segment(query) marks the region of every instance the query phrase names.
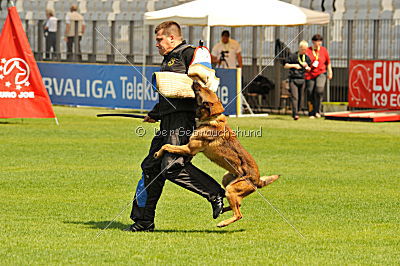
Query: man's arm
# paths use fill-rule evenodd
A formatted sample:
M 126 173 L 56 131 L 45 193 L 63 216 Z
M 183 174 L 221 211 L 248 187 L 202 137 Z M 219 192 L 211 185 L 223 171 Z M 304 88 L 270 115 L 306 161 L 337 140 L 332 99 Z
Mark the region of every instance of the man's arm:
M 219 61 L 218 56 L 219 52 L 217 48 L 217 45 L 215 45 L 212 50 L 211 53 L 211 63 L 219 63 Z
M 85 33 L 86 25 L 85 21 L 86 20 L 82 19 L 82 29 L 81 27 L 82 31 L 82 35 Z
M 240 52 L 238 53 L 237 54 L 237 59 L 239 67 L 240 68 L 242 68 L 243 67 L 242 58 L 241 52 Z

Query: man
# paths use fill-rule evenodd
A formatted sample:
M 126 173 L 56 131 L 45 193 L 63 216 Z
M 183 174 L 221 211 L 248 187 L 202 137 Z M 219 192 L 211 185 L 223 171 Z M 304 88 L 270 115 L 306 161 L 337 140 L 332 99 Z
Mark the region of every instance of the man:
M 54 15 L 54 10 L 52 9 L 46 9 L 46 13 L 47 19 L 44 26 L 46 43 L 46 59 L 50 59 L 54 57 L 50 55 L 51 49 L 53 49 L 53 53 L 57 52 L 56 51 L 56 43 L 57 23 L 57 19 Z
M 218 68 L 236 68 L 237 66 L 242 69 L 243 63 L 242 65 L 241 47 L 239 43 L 235 40 L 231 39 L 229 31 L 226 30 L 221 33 L 221 41 L 214 46 L 212 50 L 212 59 L 213 63 L 216 63 Z
M 74 35 L 75 37 L 75 22 L 78 21 L 78 42 L 77 46 L 79 55 L 78 58 L 81 59 L 81 53 L 80 42 L 85 31 L 85 22 L 83 16 L 77 12 L 78 8 L 77 5 L 72 5 L 69 13 L 67 13 L 66 17 L 66 21 L 65 40 L 67 43 L 67 57 L 70 61 L 73 57 Z
M 306 53 L 310 58 L 312 62 L 311 66 L 311 71 L 307 72 L 305 76 L 306 80 L 306 84 L 308 97 L 308 101 L 311 101 L 312 107 L 309 113 L 309 118 L 313 119 L 321 117 L 321 106 L 327 78 L 331 80 L 333 76 L 332 68 L 330 59 L 329 54 L 326 48 L 322 46 L 323 38 L 320 34 L 317 34 L 312 37 L 312 41 L 313 45 L 307 49 Z
M 135 222 L 124 231 L 153 231 L 156 205 L 160 197 L 166 179 L 180 186 L 196 193 L 207 199 L 212 205 L 214 219 L 218 217 L 223 207 L 223 199 L 225 192 L 214 179 L 193 165 L 190 157 L 167 153 L 160 159 L 155 159 L 153 154 L 165 144 L 183 145 L 188 143 L 190 135 L 181 132 L 192 132 L 195 126 L 195 117 L 196 103 L 194 98 L 165 98 L 159 94 L 159 102 L 148 114 L 143 121 L 153 123 L 160 119 L 160 132 L 167 132 L 167 134 L 156 134 L 152 141 L 149 153 L 142 163 L 142 177 L 138 184 L 130 218 Z M 186 74 L 194 54 L 194 48 L 186 44 L 182 37 L 180 25 L 173 21 L 166 21 L 157 26 L 155 30 L 156 38 L 156 47 L 164 58 L 161 67 L 161 71 L 166 71 Z
M 306 51 L 308 47 L 308 42 L 303 40 L 299 44 L 299 50 L 295 53 L 290 55 L 285 61 L 284 68 L 289 70 L 289 89 L 291 94 L 292 114 L 294 121 L 299 119 L 298 111 L 299 112 L 301 105 L 302 96 L 305 86 L 305 80 L 304 75 L 306 72 L 311 70 L 310 66 L 311 62 L 310 58 L 306 55 Z

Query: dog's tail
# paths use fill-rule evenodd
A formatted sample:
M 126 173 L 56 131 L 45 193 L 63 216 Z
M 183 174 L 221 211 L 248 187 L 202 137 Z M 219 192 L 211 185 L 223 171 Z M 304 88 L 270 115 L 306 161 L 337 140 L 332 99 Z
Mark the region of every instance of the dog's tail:
M 272 175 L 270 176 L 264 176 L 260 177 L 260 181 L 258 187 L 259 188 L 261 188 L 268 185 L 272 183 L 280 177 L 280 175 Z

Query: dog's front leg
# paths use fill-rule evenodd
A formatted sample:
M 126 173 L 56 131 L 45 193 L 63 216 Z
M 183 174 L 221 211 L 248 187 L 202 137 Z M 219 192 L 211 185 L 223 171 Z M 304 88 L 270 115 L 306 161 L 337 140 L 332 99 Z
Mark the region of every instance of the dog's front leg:
M 190 149 L 189 151 L 188 145 L 179 146 L 168 144 L 164 144 L 161 149 L 157 152 L 154 155 L 155 158 L 161 158 L 165 152 L 167 152 L 184 155 L 190 155 Z
M 193 156 L 197 154 L 198 152 L 202 151 L 202 145 L 203 145 L 202 141 L 196 140 L 191 140 L 188 144 L 180 146 L 168 144 L 163 145 L 161 149 L 157 152 L 154 155 L 155 158 L 159 158 L 163 156 L 164 152 L 168 152 L 176 154 Z

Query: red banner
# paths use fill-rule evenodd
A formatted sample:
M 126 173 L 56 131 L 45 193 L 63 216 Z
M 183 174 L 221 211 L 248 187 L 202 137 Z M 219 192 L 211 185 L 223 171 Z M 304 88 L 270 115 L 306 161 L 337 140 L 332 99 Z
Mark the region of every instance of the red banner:
M 361 60 L 350 60 L 349 77 L 349 89 L 348 96 L 349 106 L 353 107 L 385 109 L 400 109 L 400 61 Z
M 50 99 L 43 83 L 42 78 L 33 55 L 27 38 L 15 6 L 8 9 L 8 15 L 3 27 L 2 33 L 0 37 L 0 118 L 55 118 Z

